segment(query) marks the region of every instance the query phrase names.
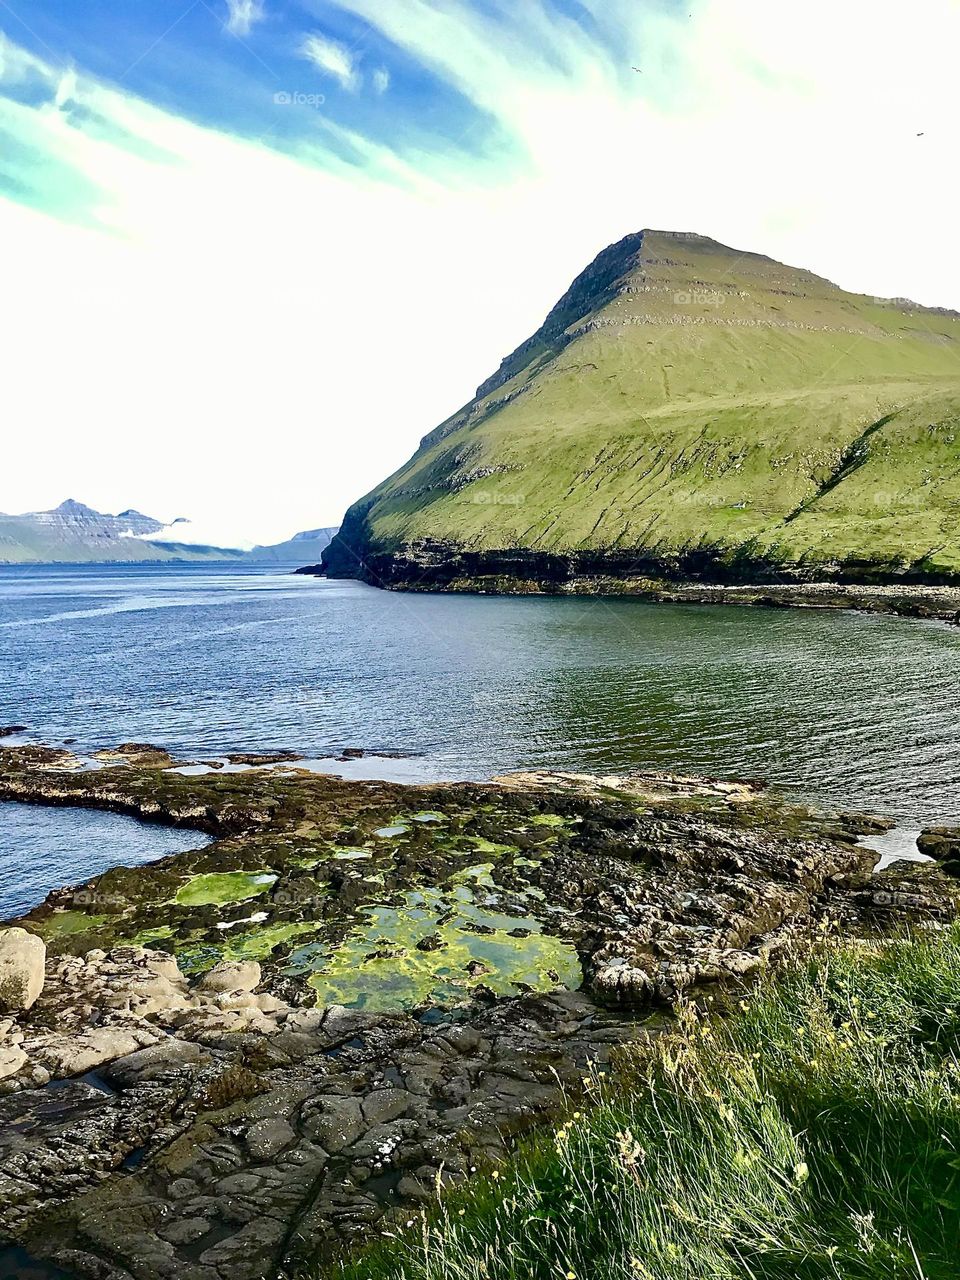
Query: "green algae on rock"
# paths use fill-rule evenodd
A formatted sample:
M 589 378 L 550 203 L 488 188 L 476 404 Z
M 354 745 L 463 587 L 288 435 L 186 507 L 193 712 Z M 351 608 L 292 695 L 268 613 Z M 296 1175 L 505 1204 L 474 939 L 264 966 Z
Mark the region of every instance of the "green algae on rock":
M 495 915 L 465 902 L 456 902 L 439 890 L 424 890 L 408 894 L 402 906 L 372 908 L 366 923 L 348 937 L 329 960 L 308 979 L 316 991 L 318 1004 L 339 1004 L 373 1012 L 457 1003 L 471 990 L 481 986 L 501 997 L 528 991 L 548 991 L 563 987 L 578 989 L 583 979 L 575 947 L 544 934 L 537 919 Z M 524 935 L 510 936 L 511 929 Z
M 278 878 L 276 874 L 267 872 L 254 873 L 235 871 L 202 874 L 193 877 L 176 892 L 175 900 L 178 905 L 192 907 L 210 905 L 226 905 L 247 900 L 261 895 L 275 883 Z
M 37 931 L 49 942 L 61 937 L 89 932 L 98 929 L 107 922 L 108 917 L 104 915 L 89 914 L 79 910 L 64 909 L 55 911 L 37 924 Z
M 369 1008 L 469 1004 L 475 993 L 499 995 L 582 983 L 613 1004 L 671 1001 L 680 989 L 753 968 L 832 893 L 870 879 L 871 853 L 855 848 L 855 834 L 837 844 L 838 824 L 764 795 L 756 785 L 654 775 L 629 779 L 529 772 L 487 784 L 408 786 L 299 773 L 184 776 L 132 764 L 89 775 L 40 766 L 16 747 L 0 752 L 0 797 L 85 804 L 196 825 L 219 837 L 212 844 L 141 867 L 109 870 L 81 890 L 61 890 L 24 919 L 24 927 L 46 934 L 53 952 L 75 954 L 138 941 L 175 954 L 192 974 L 225 959 L 258 960 L 270 990 L 301 1003 L 339 1002 Z
M 180 969 L 190 976 L 202 974 L 222 962 L 266 961 L 279 948 L 284 947 L 303 935 L 318 932 L 317 924 L 310 922 L 275 924 L 254 922 L 253 926 L 235 935 L 225 933 L 223 942 L 202 941 L 178 943 L 173 948 Z M 140 945 L 150 945 L 147 941 Z

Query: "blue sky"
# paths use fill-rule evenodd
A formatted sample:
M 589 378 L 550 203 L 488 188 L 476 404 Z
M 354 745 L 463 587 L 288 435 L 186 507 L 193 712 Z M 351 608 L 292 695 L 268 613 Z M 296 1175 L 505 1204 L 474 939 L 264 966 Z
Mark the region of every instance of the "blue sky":
M 957 123 L 953 62 L 960 39 L 958 0 L 915 0 L 909 13 L 870 0 L 337 0 L 0 0 L 0 339 L 7 357 L 5 411 L 17 425 L 11 462 L 0 476 L 0 510 L 39 509 L 70 495 L 110 510 L 133 505 L 161 516 L 189 515 L 218 540 L 267 540 L 338 519 L 344 507 L 407 458 L 421 436 L 464 401 L 510 349 L 530 334 L 572 278 L 606 243 L 646 225 L 696 231 L 815 270 L 859 291 L 960 306 L 960 269 L 955 242 Z
M 497 131 L 493 120 L 363 17 L 332 4 L 270 0 L 64 0 L 15 0 L 0 11 L 9 35 L 38 56 L 68 67 L 78 63 L 91 73 L 197 123 L 243 133 L 282 148 L 298 144 L 338 149 L 328 127 L 330 121 L 410 151 L 426 145 L 437 134 L 475 155 L 493 142 Z M 277 103 L 278 95 L 291 97 L 291 103 Z

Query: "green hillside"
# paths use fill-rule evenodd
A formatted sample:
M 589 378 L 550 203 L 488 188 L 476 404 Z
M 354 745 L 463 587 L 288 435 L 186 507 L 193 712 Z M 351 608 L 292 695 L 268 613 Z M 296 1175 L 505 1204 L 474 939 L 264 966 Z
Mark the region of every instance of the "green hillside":
M 852 294 L 808 272 L 692 234 L 644 230 L 605 250 L 575 282 L 538 333 L 508 358 L 470 404 L 426 437 L 410 462 L 353 507 L 324 558 L 329 573 L 397 584 L 496 573 L 561 577 L 589 573 L 692 572 L 723 578 L 842 575 L 953 580 L 960 573 L 960 314 Z

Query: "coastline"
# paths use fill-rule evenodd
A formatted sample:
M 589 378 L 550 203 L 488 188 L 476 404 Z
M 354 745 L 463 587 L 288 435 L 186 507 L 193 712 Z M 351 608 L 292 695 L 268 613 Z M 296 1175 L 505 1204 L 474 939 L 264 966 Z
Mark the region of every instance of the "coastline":
M 544 551 L 520 547 L 476 551 L 442 539 L 427 539 L 382 550 L 375 547 L 364 511 L 352 508 L 319 563 L 297 569 L 298 574 L 354 579 L 388 590 L 455 592 L 498 595 L 542 595 L 639 599 L 651 603 L 730 604 L 774 608 L 814 608 L 883 613 L 960 624 L 960 578 L 925 561 L 882 562 L 861 558 L 825 559 L 815 562 L 787 562 L 706 546 L 659 553 L 653 549 Z
M 0 1099 L 6 1199 L 0 1231 L 30 1253 L 90 1278 L 126 1259 L 144 1279 L 243 1280 L 334 1257 L 373 1233 L 383 1217 L 420 1210 L 437 1190 L 497 1165 L 520 1137 L 560 1113 L 582 1090 L 585 1070 L 602 1069 L 620 1045 L 660 1035 L 673 1000 L 747 982 L 830 919 L 853 937 L 879 937 L 909 921 L 946 921 L 956 914 L 957 884 L 936 865 L 898 865 L 876 877 L 863 836 L 886 828 L 882 820 L 821 813 L 786 803 L 757 785 L 658 775 L 603 777 L 545 772 L 511 775 L 487 783 L 405 784 L 350 781 L 289 768 L 188 776 L 129 761 L 92 773 L 67 772 L 27 749 L 0 749 L 0 796 L 56 805 L 75 804 L 206 825 L 215 843 L 134 869 L 118 868 L 58 892 L 15 924 L 46 943 L 45 985 L 33 1007 L 7 1018 L 8 1051 L 23 1058 Z
M 353 578 L 381 589 L 402 592 L 433 592 L 505 596 L 595 597 L 601 599 L 631 599 L 658 604 L 725 605 L 774 609 L 796 609 L 863 612 L 934 621 L 960 626 L 960 585 L 918 582 L 853 582 L 830 579 L 744 583 L 604 575 L 555 578 L 515 577 L 503 574 L 443 575 L 428 572 L 418 577 L 401 568 L 389 573 L 365 571 Z M 294 570 L 299 575 L 335 578 L 351 575 L 329 575 L 321 564 Z

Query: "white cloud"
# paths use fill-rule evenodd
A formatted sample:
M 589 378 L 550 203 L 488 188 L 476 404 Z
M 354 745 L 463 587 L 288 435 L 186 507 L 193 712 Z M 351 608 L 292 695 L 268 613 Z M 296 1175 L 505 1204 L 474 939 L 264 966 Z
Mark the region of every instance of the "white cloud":
M 76 98 L 77 90 L 77 76 L 74 70 L 67 70 L 61 76 L 57 84 L 54 99 L 54 105 L 57 109 L 61 109 Z
M 354 91 L 360 87 L 363 79 L 356 67 L 353 55 L 346 47 L 317 33 L 304 37 L 300 50 L 301 55 L 313 64 L 316 68 L 337 80 L 344 89 Z
M 254 25 L 264 19 L 265 13 L 263 0 L 226 0 L 228 13 L 224 28 L 229 34 L 239 37 L 245 37 L 249 35 Z
M 499 132 L 484 156 L 482 127 L 462 144 L 454 135 L 409 149 L 399 88 L 386 100 L 391 120 L 374 139 L 336 129 L 359 163 L 319 155 L 316 142 L 293 156 L 191 123 L 77 71 L 74 79 L 0 38 L 0 133 L 17 143 L 3 161 L 17 183 L 42 187 L 44 211 L 0 198 L 0 349 L 4 354 L 5 455 L 0 474 L 0 510 L 47 509 L 70 493 L 102 510 L 183 511 L 213 532 L 237 530 L 261 543 L 339 521 L 344 507 L 405 460 L 421 436 L 466 399 L 504 354 L 533 331 L 576 273 L 608 242 L 646 225 L 696 231 L 818 271 L 853 289 L 960 307 L 960 256 L 952 252 L 956 205 L 954 51 L 960 41 L 960 7 L 948 0 L 913 0 L 910 24 L 878 22 L 875 1 L 690 0 L 672 19 L 632 0 L 587 0 L 605 40 L 591 45 L 569 19 L 548 16 L 540 0 L 478 8 L 455 0 L 339 0 L 497 121 Z M 355 59 L 342 52 L 326 72 L 353 84 Z M 84 111 L 53 110 L 58 94 Z
M 390 72 L 385 68 L 380 68 L 373 72 L 372 81 L 372 85 L 375 92 L 381 95 L 385 93 L 389 89 L 391 82 Z
M 180 518 L 155 533 L 138 535 L 132 534 L 124 535 L 144 541 L 182 544 L 192 546 L 210 546 L 244 550 L 250 550 L 255 544 L 243 534 L 219 522 L 203 521 L 194 521 L 184 518 Z

